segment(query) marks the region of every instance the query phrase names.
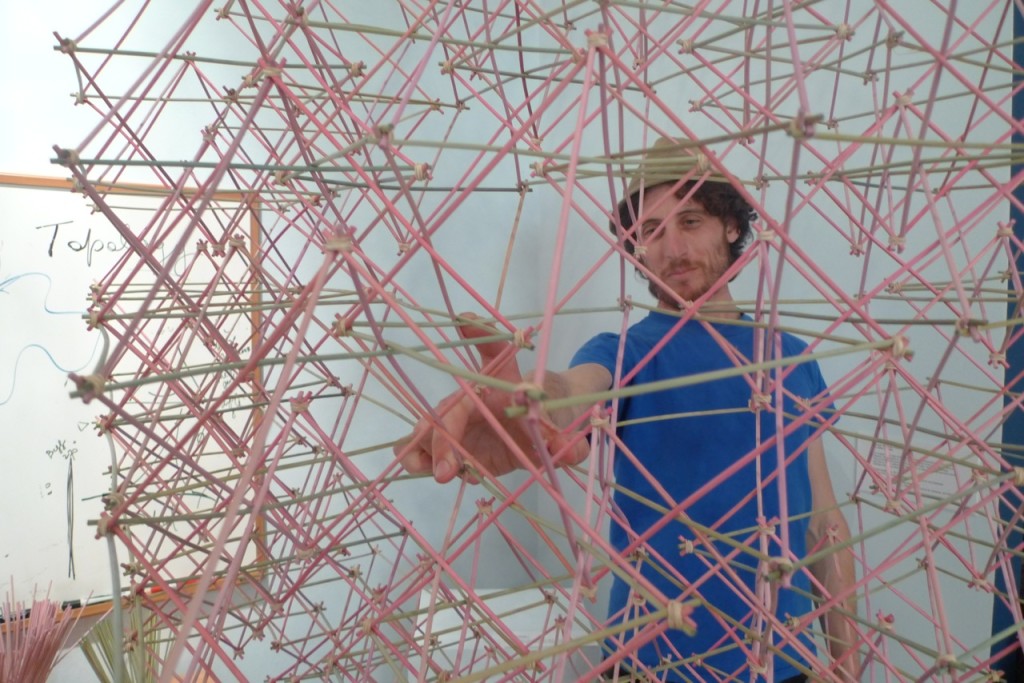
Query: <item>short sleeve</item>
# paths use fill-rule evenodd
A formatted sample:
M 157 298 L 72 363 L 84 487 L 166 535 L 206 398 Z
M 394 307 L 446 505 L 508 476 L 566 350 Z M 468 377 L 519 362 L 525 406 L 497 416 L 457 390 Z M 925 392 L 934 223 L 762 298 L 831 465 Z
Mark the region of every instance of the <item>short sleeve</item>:
M 619 340 L 619 335 L 612 333 L 602 333 L 590 339 L 576 352 L 570 362 L 570 368 L 585 364 L 596 363 L 606 368 L 612 376 L 616 376 L 616 358 L 618 354 Z

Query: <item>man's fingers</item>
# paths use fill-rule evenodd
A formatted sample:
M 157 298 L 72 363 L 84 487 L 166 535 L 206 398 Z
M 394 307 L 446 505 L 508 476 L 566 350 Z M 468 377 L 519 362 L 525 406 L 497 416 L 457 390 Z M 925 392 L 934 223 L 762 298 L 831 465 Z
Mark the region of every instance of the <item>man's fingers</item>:
M 424 448 L 424 444 L 429 445 L 429 434 L 431 427 L 431 421 L 426 418 L 419 421 L 409 435 L 396 441 L 393 447 L 393 451 L 403 468 L 411 474 L 419 474 L 432 472 L 432 459 L 429 452 Z
M 484 371 L 491 376 L 512 383 L 518 383 L 522 381 L 522 377 L 515 354 L 515 347 L 511 342 L 502 340 L 475 343 Z M 480 318 L 475 314 L 470 312 L 460 314 L 459 319 L 465 321 L 458 326 L 459 335 L 464 339 L 471 340 L 481 339 L 499 334 L 498 330 L 484 323 L 476 322 Z
M 400 461 L 403 468 L 411 474 L 420 474 L 429 473 L 433 471 L 432 459 L 426 451 L 420 448 L 416 447 L 409 450 L 406 454 L 402 456 Z
M 546 423 L 543 427 L 546 444 L 551 455 L 557 459 L 556 464 L 563 467 L 576 465 L 586 460 L 590 453 L 589 442 L 583 433 L 577 432 L 565 433 L 552 424 Z
M 461 467 L 460 461 L 455 451 L 455 444 L 460 444 L 464 437 L 468 421 L 473 407 L 468 397 L 453 395 L 440 404 L 437 409 L 439 419 L 431 434 L 430 451 L 434 477 L 440 483 L 445 483 L 457 476 Z
M 567 465 L 576 465 L 585 461 L 590 456 L 590 442 L 581 436 L 570 446 L 569 456 L 566 462 Z

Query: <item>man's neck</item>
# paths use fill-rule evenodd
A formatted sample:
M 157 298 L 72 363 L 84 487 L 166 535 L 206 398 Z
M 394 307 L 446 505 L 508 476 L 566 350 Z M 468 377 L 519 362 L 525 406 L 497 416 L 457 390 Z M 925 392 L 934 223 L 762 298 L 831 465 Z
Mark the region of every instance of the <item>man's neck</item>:
M 731 296 L 727 286 L 721 289 L 710 298 L 704 301 L 695 313 L 699 318 L 705 320 L 721 320 L 732 321 L 738 319 L 742 313 Z M 677 314 L 683 309 L 674 301 L 659 300 L 657 309 L 672 313 Z

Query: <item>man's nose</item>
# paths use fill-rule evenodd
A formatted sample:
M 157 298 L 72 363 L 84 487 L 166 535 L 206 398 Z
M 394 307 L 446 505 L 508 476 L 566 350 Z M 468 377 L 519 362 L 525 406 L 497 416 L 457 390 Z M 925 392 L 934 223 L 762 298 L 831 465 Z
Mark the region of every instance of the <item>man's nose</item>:
M 688 253 L 689 249 L 689 241 L 686 236 L 679 230 L 673 226 L 669 225 L 665 227 L 664 243 L 666 251 L 666 255 L 673 259 L 685 257 Z

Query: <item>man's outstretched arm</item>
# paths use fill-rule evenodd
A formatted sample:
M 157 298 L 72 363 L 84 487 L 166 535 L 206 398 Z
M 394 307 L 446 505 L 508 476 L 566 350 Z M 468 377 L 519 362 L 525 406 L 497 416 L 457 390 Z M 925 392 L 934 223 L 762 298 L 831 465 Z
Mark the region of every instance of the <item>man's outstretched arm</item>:
M 852 550 L 848 546 L 821 558 L 809 568 L 827 596 L 846 596 L 837 608 L 829 611 L 823 619 L 831 658 L 840 663 L 838 668 L 846 675 L 842 680 L 857 681 L 860 675 L 860 656 L 856 650 L 857 636 L 853 621 L 843 613 L 856 614 L 857 602 L 853 587 L 856 582 L 855 566 Z M 850 536 L 849 528 L 844 516 L 838 507 L 827 466 L 821 439 L 816 439 L 808 446 L 808 463 L 814 511 L 808 530 L 808 550 L 814 552 L 848 540 Z
M 477 397 L 460 390 L 446 397 L 416 424 L 411 434 L 395 444 L 394 451 L 405 469 L 412 473 L 431 473 L 438 482 L 447 482 L 460 475 L 467 475 L 473 481 L 472 469 L 498 476 L 540 461 L 535 446 L 534 433 L 526 418 L 507 416 L 506 409 L 516 404 L 516 393 L 486 388 Z M 542 411 L 535 426 L 548 451 L 557 458 L 558 465 L 574 465 L 585 459 L 589 452 L 588 444 L 580 435 L 565 431 L 589 406 L 584 405 L 557 410 L 553 415 Z M 547 399 L 586 395 L 608 389 L 613 378 L 602 365 L 584 364 L 565 371 L 545 373 L 542 389 Z M 523 374 L 518 365 L 515 345 L 506 341 L 487 341 L 476 344 L 483 373 L 514 386 L 533 382 L 533 372 Z M 459 326 L 459 335 L 468 340 L 492 337 L 496 331 L 478 322 L 473 314 L 463 314 L 465 323 Z M 467 472 L 466 464 L 473 465 Z

